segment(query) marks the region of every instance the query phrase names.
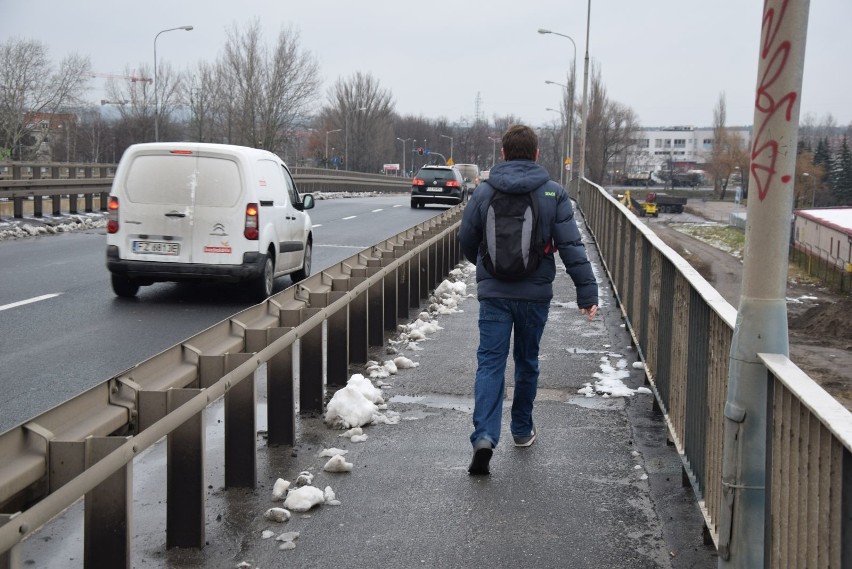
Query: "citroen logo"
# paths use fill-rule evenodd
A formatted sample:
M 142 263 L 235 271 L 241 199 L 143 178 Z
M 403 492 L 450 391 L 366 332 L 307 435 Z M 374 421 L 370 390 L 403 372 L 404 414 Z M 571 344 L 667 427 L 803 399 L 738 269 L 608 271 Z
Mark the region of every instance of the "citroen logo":
M 213 227 L 212 231 L 209 235 L 216 236 L 227 236 L 227 233 L 225 232 L 225 228 L 224 224 L 220 223 L 216 223 Z

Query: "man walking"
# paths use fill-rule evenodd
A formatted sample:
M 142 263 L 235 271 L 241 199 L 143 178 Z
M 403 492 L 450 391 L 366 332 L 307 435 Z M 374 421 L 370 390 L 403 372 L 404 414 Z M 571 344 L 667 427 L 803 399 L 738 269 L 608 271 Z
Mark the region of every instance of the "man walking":
M 503 135 L 501 152 L 504 162 L 492 168 L 489 179 L 478 186 L 465 209 L 460 232 L 460 241 L 465 257 L 475 264 L 480 307 L 479 322 L 480 339 L 477 354 L 478 365 L 474 387 L 475 405 L 473 417 L 474 430 L 470 437 L 474 452 L 468 471 L 472 475 L 487 475 L 493 450 L 499 442 L 505 381 L 504 377 L 511 335 L 514 329 L 514 395 L 512 404 L 510 430 L 516 446 L 527 447 L 533 444 L 537 434 L 532 415 L 539 374 L 539 347 L 553 293 L 552 284 L 556 275 L 554 249 L 558 252 L 576 288 L 578 307 L 591 320 L 597 312 L 598 288 L 576 223 L 570 200 L 564 188 L 550 178 L 545 168 L 537 164 L 538 140 L 534 131 L 525 125 L 514 125 Z M 529 240 L 536 242 L 522 253 L 522 265 L 527 264 L 527 257 L 539 259 L 524 272 L 509 276 L 497 268 L 509 256 L 505 230 L 493 229 L 502 222 L 494 197 L 527 201 L 532 207 L 526 209 L 526 227 L 532 227 L 530 240 L 525 237 L 508 238 L 525 246 Z M 536 254 L 535 243 L 542 243 Z M 507 222 L 500 227 L 512 227 Z

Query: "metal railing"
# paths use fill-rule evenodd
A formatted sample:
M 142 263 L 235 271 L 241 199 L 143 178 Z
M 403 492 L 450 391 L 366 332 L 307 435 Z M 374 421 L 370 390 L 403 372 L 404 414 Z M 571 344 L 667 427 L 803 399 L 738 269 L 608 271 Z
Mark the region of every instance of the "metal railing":
M 350 363 L 366 363 L 370 346 L 384 346 L 385 334 L 417 307 L 462 258 L 457 238 L 462 209 L 460 205 L 355 255 L 186 340 L 13 429 L 0 435 L 0 513 L 0 565 L 2 569 L 19 567 L 16 544 L 85 495 L 84 563 L 86 567 L 130 567 L 132 462 L 137 455 L 164 437 L 168 437 L 166 546 L 203 547 L 205 535 L 204 409 L 224 396 L 225 487 L 256 487 L 256 414 L 255 371 L 266 363 L 267 386 L 268 441 L 273 444 L 295 443 L 296 385 L 300 412 L 322 412 L 326 385 L 343 386 L 348 379 Z M 293 371 L 298 358 L 298 379 Z
M 5 165 L 0 162 L 0 203 L 11 201 L 13 205 L 12 216 L 19 220 L 25 216 L 25 204 L 31 203 L 32 216 L 39 219 L 45 215 L 44 198 L 51 200 L 50 214 L 59 217 L 64 211 L 75 216 L 80 212 L 80 198 L 83 198 L 83 212 L 106 211 L 107 201 L 116 166 L 112 164 L 87 165 L 10 163 Z M 361 192 L 368 191 L 391 192 L 402 192 L 410 190 L 410 179 L 383 175 L 314 168 L 293 168 L 292 173 L 300 191 L 304 193 L 329 192 Z M 27 204 L 27 214 L 30 208 Z
M 663 411 L 670 437 L 682 457 L 685 485 L 692 485 L 704 517 L 709 538 L 718 545 L 720 512 L 722 507 L 722 461 L 724 420 L 730 352 L 736 320 L 736 310 L 684 260 L 600 186 L 574 180 L 571 190 L 595 239 L 618 302 L 653 389 L 657 406 Z M 768 567 L 826 568 L 851 566 L 852 554 L 852 415 L 785 356 L 762 354 L 770 382 L 767 463 L 765 560 Z

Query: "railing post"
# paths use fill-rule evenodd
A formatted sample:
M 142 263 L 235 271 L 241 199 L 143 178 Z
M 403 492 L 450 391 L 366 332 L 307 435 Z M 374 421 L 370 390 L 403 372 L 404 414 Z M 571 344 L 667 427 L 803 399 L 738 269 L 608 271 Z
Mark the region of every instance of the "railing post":
M 225 415 L 225 488 L 239 487 L 252 488 L 256 486 L 257 463 L 256 458 L 256 403 L 255 374 L 253 373 L 232 387 L 225 393 L 224 411 Z M 224 355 L 226 375 L 251 358 L 253 354 L 233 353 Z
M 371 346 L 381 346 L 384 342 L 384 327 L 383 316 L 384 312 L 383 308 L 384 304 L 384 286 L 382 281 L 378 281 L 369 287 L 368 292 L 368 344 Z M 368 266 L 367 270 L 369 277 L 379 273 L 381 269 L 379 260 L 368 260 Z
M 205 462 L 205 426 L 206 411 L 202 410 L 169 434 L 167 438 L 167 520 L 166 524 L 167 548 L 184 547 L 204 548 L 205 543 L 205 519 L 206 497 Z M 167 393 L 167 412 L 172 412 L 202 391 L 198 389 L 170 389 Z
M 324 337 L 322 323 L 302 335 L 300 339 L 300 359 L 299 376 L 300 412 L 321 412 L 323 408 L 325 390 L 323 374 L 323 343 Z M 320 312 L 321 308 L 327 306 L 328 293 L 310 293 L 310 308 L 303 309 L 302 318 L 303 323 Z
M 337 387 L 344 386 L 348 380 L 350 359 L 349 348 L 349 310 L 346 306 L 327 319 L 327 368 L 326 372 L 328 385 Z M 332 290 L 329 294 L 329 303 L 332 304 L 346 295 L 346 290 L 347 279 L 334 279 L 332 286 Z
M 369 293 L 365 292 L 352 299 L 349 305 L 349 355 L 351 363 L 364 363 L 368 360 L 369 346 L 368 323 L 368 305 Z M 349 290 L 353 289 L 366 280 L 367 276 L 366 268 L 352 269 L 352 274 L 349 280 Z
M 398 296 L 397 284 L 399 269 L 391 271 L 383 277 L 384 294 L 383 313 L 384 329 L 390 331 L 395 331 L 397 322 Z M 393 263 L 394 259 L 383 254 L 382 262 L 382 266 L 385 267 Z
M 84 567 L 94 569 L 105 567 L 131 567 L 131 532 L 130 528 L 132 504 L 132 463 L 131 461 L 85 495 L 84 516 Z M 86 440 L 86 468 L 90 467 L 129 440 L 129 437 L 91 437 Z
M 16 545 L 9 550 L 0 554 L 0 569 L 19 569 L 21 565 L 20 560 L 20 546 Z M 0 527 L 13 520 L 18 514 L 0 514 Z

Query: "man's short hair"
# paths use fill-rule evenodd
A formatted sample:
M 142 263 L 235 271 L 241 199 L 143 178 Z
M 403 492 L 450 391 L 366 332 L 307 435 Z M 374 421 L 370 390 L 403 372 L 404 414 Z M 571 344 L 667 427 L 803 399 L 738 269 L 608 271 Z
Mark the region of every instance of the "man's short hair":
M 533 130 L 529 127 L 521 124 L 517 124 L 510 127 L 502 136 L 502 147 L 505 160 L 536 160 L 536 155 L 538 148 L 538 141 L 537 136 Z

